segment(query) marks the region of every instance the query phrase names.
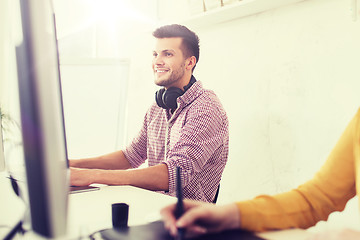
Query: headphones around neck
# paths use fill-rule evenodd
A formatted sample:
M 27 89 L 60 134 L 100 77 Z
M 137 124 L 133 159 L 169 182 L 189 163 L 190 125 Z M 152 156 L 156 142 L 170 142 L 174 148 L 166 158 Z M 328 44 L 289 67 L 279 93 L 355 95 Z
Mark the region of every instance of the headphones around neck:
M 196 81 L 195 77 L 192 76 L 189 83 L 185 86 L 184 87 L 184 92 L 182 89 L 175 87 L 171 87 L 167 89 L 163 88 L 162 88 L 155 93 L 155 99 L 158 106 L 165 109 L 173 109 L 173 110 L 177 108 L 177 98 L 184 94 Z

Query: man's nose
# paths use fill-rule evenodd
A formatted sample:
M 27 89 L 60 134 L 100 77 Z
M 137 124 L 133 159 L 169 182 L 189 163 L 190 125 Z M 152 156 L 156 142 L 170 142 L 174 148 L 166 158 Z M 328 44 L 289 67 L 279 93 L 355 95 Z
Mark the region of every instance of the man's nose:
M 163 65 L 164 63 L 163 58 L 161 56 L 158 56 L 154 57 L 154 64 L 157 65 Z

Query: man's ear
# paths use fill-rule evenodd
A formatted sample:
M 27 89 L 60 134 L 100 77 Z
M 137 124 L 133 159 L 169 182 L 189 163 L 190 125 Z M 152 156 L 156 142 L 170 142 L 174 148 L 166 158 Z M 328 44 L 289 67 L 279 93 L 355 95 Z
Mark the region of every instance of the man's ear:
M 186 68 L 187 70 L 191 70 L 193 69 L 195 65 L 197 60 L 195 56 L 193 56 L 189 57 L 186 61 Z

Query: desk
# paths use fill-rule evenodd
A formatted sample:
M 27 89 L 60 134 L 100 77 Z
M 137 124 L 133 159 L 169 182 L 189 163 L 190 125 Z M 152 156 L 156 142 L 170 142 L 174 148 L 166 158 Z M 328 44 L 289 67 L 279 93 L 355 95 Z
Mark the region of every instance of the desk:
M 68 236 L 64 239 L 86 239 L 86 236 L 96 231 L 112 227 L 111 216 L 111 203 L 124 202 L 129 204 L 129 226 L 144 224 L 160 219 L 160 209 L 165 206 L 176 201 L 176 199 L 172 197 L 158 193 L 138 188 L 127 186 L 103 186 L 100 190 L 89 192 L 70 194 L 69 198 L 68 227 Z M 0 226 L 5 225 L 10 227 L 15 225 L 17 221 L 21 218 L 25 209 L 24 204 L 13 192 L 5 173 L 0 173 Z M 283 240 L 287 239 L 298 240 L 304 240 L 308 237 L 310 233 L 306 231 L 296 229 L 294 230 L 288 230 L 262 233 L 257 235 L 266 239 L 273 240 Z M 0 240 L 9 232 L 9 228 L 0 228 Z M 27 234 L 25 239 L 35 239 L 31 234 Z
M 129 217 L 128 222 L 129 226 L 144 224 L 153 221 L 161 219 L 160 212 L 161 208 L 169 204 L 176 202 L 176 198 L 143 189 L 127 186 L 106 186 L 96 191 L 82 193 L 70 194 L 69 205 L 69 230 L 73 236 L 77 231 L 83 235 L 88 235 L 95 231 L 112 227 L 111 204 L 122 202 L 129 204 Z
M 143 224 L 160 219 L 160 209 L 165 206 L 176 201 L 174 197 L 134 187 L 126 186 L 102 186 L 100 190 L 95 191 L 71 194 L 69 195 L 68 222 L 68 238 L 75 238 L 84 237 L 96 231 L 112 227 L 111 204 L 121 202 L 129 204 L 129 225 L 138 225 Z M 0 172 L 0 239 L 3 239 L 10 230 L 23 216 L 25 209 L 25 205 L 22 200 L 15 195 L 11 187 L 9 180 L 4 172 Z M 35 236 L 28 235 L 25 239 L 35 239 Z

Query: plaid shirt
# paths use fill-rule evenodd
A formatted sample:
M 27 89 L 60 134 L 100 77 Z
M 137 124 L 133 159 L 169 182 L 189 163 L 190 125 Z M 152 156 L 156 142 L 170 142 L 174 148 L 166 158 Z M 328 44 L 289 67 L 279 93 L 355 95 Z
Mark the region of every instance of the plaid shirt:
M 183 194 L 184 198 L 199 200 L 208 202 L 212 202 L 214 198 L 221 179 L 224 168 L 227 161 L 229 137 L 228 128 L 228 118 L 217 96 L 211 91 L 203 88 L 201 82 L 197 81 L 181 96 L 177 98 L 178 107 L 172 115 L 170 111 L 159 107 L 154 103 L 147 112 L 145 116 L 143 125 L 138 136 L 134 138 L 131 144 L 123 151 L 133 168 L 139 167 L 147 158 L 149 166 L 153 166 L 163 163 L 167 164 L 169 177 L 169 191 L 163 193 L 176 197 L 176 168 L 178 165 L 181 169 L 181 177 L 183 185 Z

